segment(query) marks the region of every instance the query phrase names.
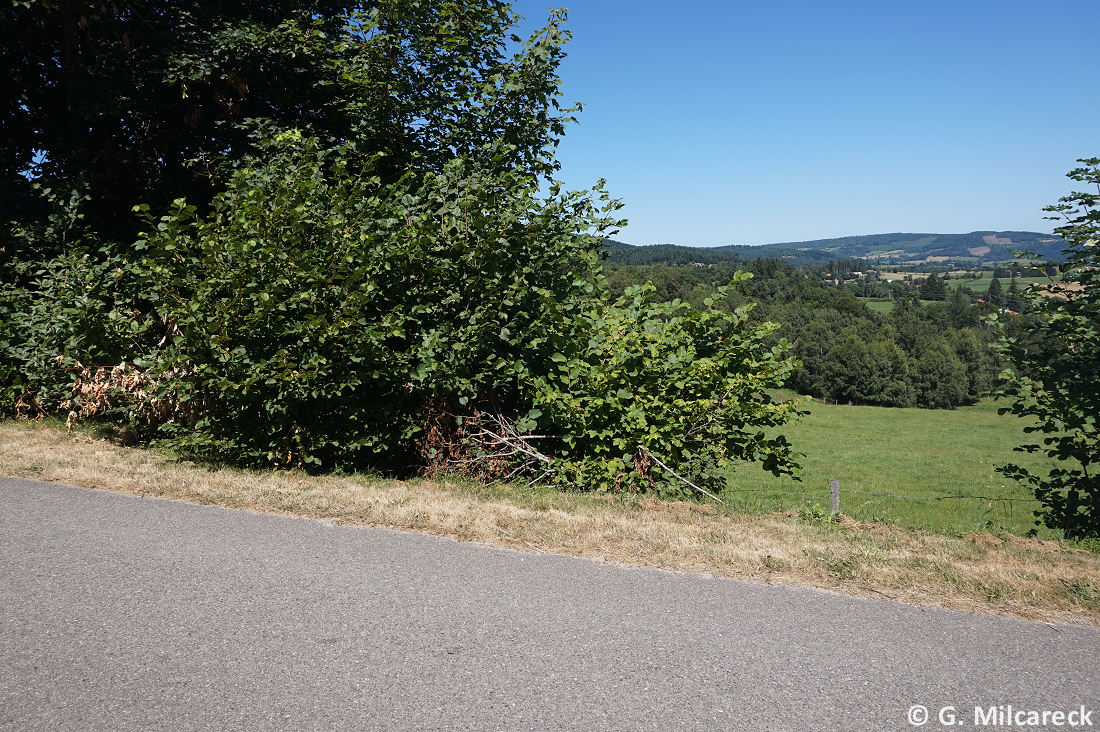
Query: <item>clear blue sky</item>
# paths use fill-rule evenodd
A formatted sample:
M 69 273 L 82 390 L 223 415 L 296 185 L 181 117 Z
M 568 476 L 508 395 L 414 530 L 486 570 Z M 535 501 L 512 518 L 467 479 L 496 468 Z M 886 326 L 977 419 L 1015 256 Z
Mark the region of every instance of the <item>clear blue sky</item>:
M 603 176 L 612 195 L 623 199 L 630 225 L 616 238 L 634 244 L 673 243 L 692 246 L 769 243 L 899 231 L 957 233 L 979 230 L 1051 230 L 1040 209 L 1074 188 L 1064 174 L 1082 157 L 1100 156 L 1100 62 L 1097 58 L 1100 6 L 1098 0 L 863 2 L 716 2 L 709 0 L 585 0 L 569 5 L 568 29 L 574 34 L 561 73 L 566 102 L 581 101 L 586 108 L 561 145 L 562 179 L 572 188 L 588 187 Z M 546 19 L 547 0 L 521 0 L 513 5 L 532 29 Z

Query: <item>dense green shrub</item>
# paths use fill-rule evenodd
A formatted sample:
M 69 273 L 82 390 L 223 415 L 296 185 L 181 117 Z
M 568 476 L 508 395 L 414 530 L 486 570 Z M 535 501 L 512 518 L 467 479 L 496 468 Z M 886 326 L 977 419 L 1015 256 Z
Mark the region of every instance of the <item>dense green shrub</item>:
M 117 245 L 101 242 L 84 227 L 82 211 L 88 200 L 78 189 L 65 196 L 42 188 L 38 193 L 53 213 L 37 225 L 16 226 L 13 233 L 29 251 L 53 251 L 58 253 L 39 260 L 9 259 L 6 282 L 0 282 L 0 413 L 36 417 L 50 414 L 72 395 L 72 383 L 82 369 L 108 367 L 152 351 L 154 332 L 145 313 L 149 306 L 130 260 L 119 254 Z
M 1 399 L 32 399 L 41 413 L 60 409 L 123 420 L 194 455 L 258 466 L 414 468 L 432 448 L 429 426 L 445 425 L 464 442 L 456 452 L 476 465 L 496 448 L 484 430 L 499 422 L 522 455 L 492 453 L 515 476 L 525 469 L 533 430 L 547 433 L 538 459 L 563 486 L 691 491 L 673 470 L 702 486 L 717 466 L 756 460 L 775 473 L 794 470 L 790 446 L 761 432 L 792 417 L 797 407 L 767 397 L 793 366 L 747 308 L 648 304 L 641 292 L 613 304 L 598 266 L 600 242 L 622 224 L 604 191 L 567 192 L 551 179 L 559 165 L 552 154 L 572 110 L 559 108 L 557 68 L 566 38 L 561 11 L 523 46 L 508 32 L 518 19 L 506 3 L 385 0 L 365 6 L 340 3 L 221 9 L 201 2 L 157 8 L 143 20 L 128 1 L 90 12 L 79 60 L 44 28 L 76 25 L 50 3 L 24 3 L 0 19 L 28 31 L 15 41 L 64 59 L 65 68 L 42 67 L 47 89 L 20 72 L 27 135 L 16 142 L 21 158 L 41 157 L 31 173 L 83 198 L 80 180 L 89 175 L 94 227 L 86 231 L 76 204 L 61 212 L 59 237 L 32 212 L 0 229 L 0 247 L 15 242 L 16 264 L 0 270 Z M 99 103 L 59 90 L 79 79 L 100 84 Z M 67 129 L 35 129 L 35 114 L 64 117 Z M 0 178 L 26 193 L 23 176 L 6 168 Z M 132 136 L 132 113 L 140 115 L 149 139 Z M 114 41 L 132 43 L 133 52 L 109 57 Z M 131 205 L 147 230 L 135 239 Z
M 554 367 L 531 383 L 538 424 L 561 439 L 554 460 L 546 467 L 566 482 L 604 489 L 659 490 L 662 494 L 690 492 L 683 479 L 708 486 L 717 468 L 744 462 L 757 462 L 776 475 L 795 471 L 794 456 L 783 436 L 767 436 L 762 428 L 782 425 L 797 414 L 798 402 L 777 402 L 769 394 L 780 387 L 795 365 L 793 359 L 782 359 L 787 343 L 769 347 L 766 337 L 778 327 L 772 324 L 748 325 L 749 305 L 730 313 L 717 309 L 711 299 L 700 310 L 678 300 L 666 303 L 648 303 L 654 287 L 631 287 L 616 303 L 597 302 L 577 315 L 570 327 L 573 335 L 551 357 Z M 716 300 L 724 299 L 727 289 L 720 287 Z M 734 285 L 751 275 L 737 276 Z
M 657 489 L 666 494 L 693 490 L 669 471 L 706 485 L 716 469 L 737 462 L 757 462 L 776 473 L 794 470 L 793 456 L 783 437 L 766 437 L 763 428 L 782 424 L 797 412 L 795 403 L 775 404 L 766 391 L 778 387 L 794 365 L 765 340 L 775 326 L 747 326 L 747 307 L 726 313 L 709 302 L 700 310 L 679 302 L 651 305 L 637 288 L 616 304 L 607 300 L 595 253 L 602 232 L 620 223 L 611 216 L 617 204 L 592 194 L 552 192 L 537 197 L 535 177 L 455 160 L 441 174 L 412 174 L 392 185 L 349 165 L 344 150 L 322 150 L 316 142 L 283 135 L 262 168 L 242 168 L 206 218 L 182 201 L 138 245 L 146 254 L 142 267 L 171 338 L 149 366 L 162 375 L 163 399 L 189 407 L 188 417 L 163 424 L 175 444 L 199 454 L 255 464 L 341 466 L 384 463 L 402 469 L 425 434 L 426 404 L 441 404 L 458 419 L 472 419 L 475 405 L 518 427 L 516 445 L 534 428 L 554 439 L 543 446 L 552 467 L 543 477 L 584 489 Z M 485 448 L 484 441 L 467 446 L 473 454 Z
M 550 335 L 558 332 L 593 289 L 590 278 L 599 239 L 586 233 L 612 228 L 614 203 L 598 206 L 592 195 L 552 190 L 546 198 L 537 198 L 537 179 L 520 171 L 454 160 L 436 175 L 413 172 L 386 186 L 364 166 L 353 166 L 345 149 L 322 150 L 315 141 L 284 134 L 261 167 L 241 168 L 205 218 L 181 200 L 141 243 L 148 286 L 174 335 L 156 359 L 157 371 L 176 370 L 180 375 L 164 386 L 181 398 L 203 399 L 196 422 L 172 425 L 176 442 L 201 453 L 247 461 L 333 466 L 400 454 L 416 440 L 421 407 L 434 395 L 459 405 L 475 399 L 507 404 L 517 399 L 517 388 L 544 357 Z

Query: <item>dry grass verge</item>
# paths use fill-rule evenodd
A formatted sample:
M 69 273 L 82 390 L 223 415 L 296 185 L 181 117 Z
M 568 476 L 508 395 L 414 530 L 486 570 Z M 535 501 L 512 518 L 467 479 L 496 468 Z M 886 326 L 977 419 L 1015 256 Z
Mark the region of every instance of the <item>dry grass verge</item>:
M 767 583 L 812 586 L 854 595 L 1051 622 L 1083 623 L 1100 626 L 1100 556 L 1054 542 L 985 534 L 959 538 L 843 519 L 839 522 L 807 522 L 792 514 L 745 515 L 718 506 L 625 497 L 597 497 L 450 481 L 395 481 L 362 476 L 341 477 L 209 469 L 153 451 L 121 447 L 42 425 L 0 422 L 0 474 L 107 490 L 351 524 L 408 530 L 534 552 L 582 556 L 600 561 L 694 572 Z

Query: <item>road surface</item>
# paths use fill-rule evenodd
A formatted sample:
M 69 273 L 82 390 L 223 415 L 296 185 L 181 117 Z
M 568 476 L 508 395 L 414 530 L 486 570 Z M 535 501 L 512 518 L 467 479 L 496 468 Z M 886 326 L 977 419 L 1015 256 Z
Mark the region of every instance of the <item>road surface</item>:
M 519 553 L 414 534 L 352 527 L 11 479 L 0 479 L 0 730 L 100 731 L 279 730 L 913 730 L 925 707 L 929 718 L 919 729 L 972 729 L 992 729 L 989 713 L 1047 712 L 1047 729 L 1100 729 L 1100 632 L 1092 628 L 1049 625 L 858 599 L 816 590 L 765 586 L 695 575 L 608 566 L 582 559 Z

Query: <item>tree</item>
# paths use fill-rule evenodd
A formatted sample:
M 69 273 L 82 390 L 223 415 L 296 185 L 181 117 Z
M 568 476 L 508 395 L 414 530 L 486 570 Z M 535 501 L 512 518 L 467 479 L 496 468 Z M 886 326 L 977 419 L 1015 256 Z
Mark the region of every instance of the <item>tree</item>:
M 1048 217 L 1064 224 L 1054 229 L 1068 244 L 1063 253 L 1067 260 L 1062 281 L 1028 289 L 1027 294 L 1040 317 L 1028 320 L 1027 338 L 1005 336 L 1002 347 L 1015 366 L 1001 374 L 1005 384 L 1000 394 L 1014 401 L 998 411 L 1038 421 L 1024 428 L 1025 432 L 1044 434 L 1043 443 L 1018 446 L 1017 451 L 1041 452 L 1066 464 L 1041 477 L 1011 463 L 998 469 L 1004 474 L 1028 485 L 1043 506 L 1035 515 L 1048 527 L 1062 530 L 1067 538 L 1100 536 L 1100 394 L 1095 377 L 1100 371 L 1100 284 L 1097 249 L 1100 244 L 1100 158 L 1078 160 L 1084 165 L 1067 174 L 1073 180 L 1095 186 L 1097 191 L 1073 192 L 1045 210 L 1055 215 Z
M 916 406 L 933 409 L 953 409 L 967 400 L 968 381 L 965 368 L 956 355 L 954 351 L 943 337 L 938 337 L 931 342 L 914 364 L 916 397 Z
M 140 222 L 128 212 L 142 202 L 161 212 L 172 199 L 184 196 L 201 205 L 212 195 L 208 172 L 187 163 L 203 154 L 239 157 L 248 150 L 249 130 L 240 123 L 255 116 L 273 119 L 286 126 L 323 123 L 321 119 L 305 120 L 309 109 L 326 109 L 334 94 L 319 86 L 329 59 L 310 53 L 308 34 L 338 35 L 344 8 L 337 4 L 274 3 L 262 9 L 251 4 L 190 1 L 176 3 L 130 0 L 105 4 L 72 0 L 48 1 L 10 3 L 0 14 L 0 41 L 6 67 L 15 70 L 11 82 L 3 87 L 3 126 L 20 134 L 5 137 L 1 176 L 8 192 L 33 203 L 34 194 L 20 177 L 24 170 L 54 188 L 85 187 L 97 203 L 84 212 L 89 226 L 105 238 L 133 240 Z
M 904 352 L 894 344 L 877 341 L 868 344 L 855 335 L 849 335 L 830 350 L 827 356 L 824 381 L 828 396 L 835 401 L 898 407 L 912 406 L 913 399 L 912 389 L 908 383 L 908 360 Z
M 1000 369 L 996 351 L 992 350 L 988 343 L 990 336 L 984 336 L 981 331 L 973 328 L 949 331 L 948 341 L 965 369 L 967 384 L 965 401 L 972 403 L 989 394 L 992 389 L 995 377 Z
M 922 311 L 919 306 L 915 306 L 902 300 L 887 316 L 887 321 L 895 330 L 895 342 L 913 358 L 918 357 L 928 346 L 932 336 L 927 325 L 920 317 Z
M 792 386 L 802 393 L 820 395 L 827 394 L 828 383 L 825 371 L 827 356 L 838 338 L 837 330 L 822 319 L 814 319 L 803 327 L 794 345 L 794 354 L 800 364 L 794 374 Z
M 1028 300 L 1022 296 L 1023 293 L 1017 281 L 1017 278 L 1013 277 L 1007 290 L 1004 300 L 1006 308 L 1016 313 L 1024 313 L 1030 311 L 1030 304 Z M 1037 273 L 1042 274 L 1041 268 Z
M 944 281 L 933 271 L 920 287 L 920 296 L 922 300 L 937 301 L 941 301 L 945 299 L 947 294 L 947 288 Z
M 948 303 L 946 312 L 953 328 L 963 328 L 977 326 L 980 321 L 972 307 L 974 297 L 966 286 L 960 286 L 951 292 Z
M 0 56 L 9 77 L 0 88 L 0 187 L 6 213 L 28 212 L 32 220 L 44 211 L 24 172 L 56 190 L 82 189 L 95 203 L 84 210 L 85 224 L 106 241 L 134 242 L 141 223 L 129 213 L 134 205 L 147 204 L 159 216 L 180 196 L 203 211 L 228 178 L 216 169 L 242 160 L 264 136 L 252 121 L 262 119 L 277 130 L 300 129 L 326 146 L 353 142 L 359 155 L 375 159 L 376 169 L 388 183 L 400 177 L 415 157 L 419 168 L 438 172 L 454 156 L 472 156 L 495 139 L 508 143 L 513 162 L 552 173 L 554 159 L 543 154 L 563 132 L 570 112 L 558 110 L 556 75 L 565 31 L 554 21 L 525 53 L 508 54 L 508 30 L 518 19 L 507 3 L 497 0 L 468 3 L 408 0 L 285 0 L 269 3 L 229 3 L 206 0 L 120 0 L 106 4 L 81 0 L 25 0 L 0 8 Z M 8 254 L 18 245 L 8 237 Z
M 998 278 L 993 278 L 990 282 L 987 292 L 987 298 L 988 302 L 994 305 L 1003 305 L 1005 301 L 1005 297 L 1001 282 Z

